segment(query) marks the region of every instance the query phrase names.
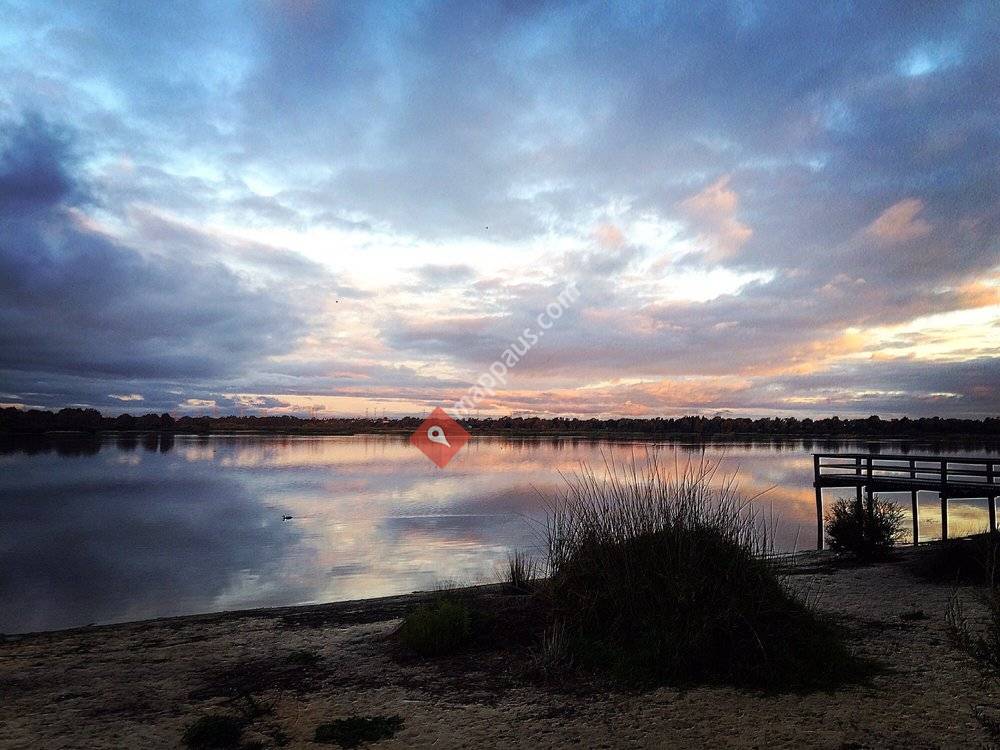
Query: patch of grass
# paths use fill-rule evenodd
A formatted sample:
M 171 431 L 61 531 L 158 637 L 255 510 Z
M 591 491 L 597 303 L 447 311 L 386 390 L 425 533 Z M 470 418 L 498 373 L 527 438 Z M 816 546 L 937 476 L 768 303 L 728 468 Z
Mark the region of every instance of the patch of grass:
M 464 603 L 444 598 L 431 605 L 422 605 L 406 616 L 398 632 L 401 642 L 405 647 L 423 656 L 437 656 L 453 654 L 465 647 L 470 641 L 472 634 L 472 619 L 470 611 Z
M 993 585 L 999 582 L 997 574 L 1000 570 L 1000 532 L 993 531 L 975 535 L 971 537 L 945 540 L 929 545 L 914 557 L 913 570 L 920 577 L 945 583 L 983 585 Z
M 836 552 L 849 554 L 859 560 L 870 561 L 887 557 L 901 536 L 904 522 L 904 512 L 899 506 L 875 495 L 862 501 L 838 499 L 827 514 L 825 521 L 825 531 L 829 547 Z
M 306 666 L 310 667 L 318 664 L 321 658 L 318 654 L 307 650 L 297 650 L 290 653 L 287 658 L 287 663 L 291 665 L 300 666 Z
M 543 678 L 548 678 L 572 666 L 572 660 L 569 650 L 565 625 L 561 623 L 556 623 L 543 631 L 541 638 L 540 646 L 534 656 L 534 666 Z
M 550 580 L 547 587 L 552 605 L 552 620 L 564 624 L 567 656 L 583 667 L 596 668 L 629 682 L 652 683 L 713 682 L 783 688 L 826 686 L 861 676 L 863 665 L 852 657 L 836 628 L 815 616 L 804 600 L 788 591 L 771 556 L 771 526 L 753 503 L 739 497 L 732 477 L 715 483 L 716 464 L 692 464 L 669 475 L 651 454 L 644 467 L 607 464 L 601 475 L 588 468 L 568 480 L 568 488 L 552 510 L 548 525 Z
M 992 589 L 983 598 L 987 613 L 985 628 L 976 628 L 966 616 L 958 592 L 950 599 L 946 615 L 946 621 L 955 641 L 974 658 L 982 670 L 1000 678 L 1000 590 Z
M 182 737 L 183 744 L 195 750 L 204 750 L 234 748 L 239 747 L 245 721 L 235 717 L 223 715 L 207 715 L 198 719 L 187 728 Z
M 337 744 L 344 748 L 355 748 L 364 742 L 375 742 L 393 737 L 403 726 L 403 721 L 400 716 L 355 716 L 319 725 L 315 731 L 314 742 L 323 743 Z
M 204 700 L 215 697 L 240 698 L 277 689 L 281 690 L 306 691 L 311 689 L 323 671 L 317 661 L 312 663 L 291 660 L 284 653 L 225 665 L 217 669 L 206 670 L 204 684 L 188 693 L 191 700 Z
M 510 593 L 521 594 L 526 594 L 531 592 L 538 577 L 539 567 L 534 558 L 520 551 L 514 551 L 508 555 L 506 567 L 500 577 L 505 589 Z

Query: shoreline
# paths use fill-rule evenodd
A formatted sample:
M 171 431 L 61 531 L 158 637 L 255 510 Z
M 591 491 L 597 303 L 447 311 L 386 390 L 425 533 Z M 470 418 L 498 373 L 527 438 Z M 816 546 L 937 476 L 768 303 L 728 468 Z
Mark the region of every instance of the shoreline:
M 263 746 L 311 747 L 318 724 L 357 715 L 401 716 L 401 731 L 375 747 L 558 747 L 577 742 L 586 746 L 795 747 L 896 747 L 989 746 L 998 743 L 995 727 L 1000 718 L 1000 690 L 950 638 L 944 615 L 956 587 L 917 579 L 910 566 L 931 544 L 899 549 L 893 561 L 864 566 L 835 566 L 833 553 L 806 552 L 791 576 L 790 586 L 810 593 L 818 610 L 834 620 L 860 654 L 884 665 L 868 682 L 807 693 L 771 692 L 710 685 L 643 690 L 598 686 L 571 678 L 549 682 L 526 679 L 522 667 L 533 651 L 527 646 L 438 659 L 401 656 L 392 635 L 405 611 L 440 594 L 434 591 L 326 604 L 230 611 L 26 634 L 0 640 L 0 730 L 8 748 L 51 748 L 174 747 L 190 722 L 207 714 L 238 714 L 249 705 L 257 707 L 244 737 Z M 459 590 L 500 607 L 509 606 L 497 583 Z M 959 589 L 969 617 L 981 624 L 983 612 L 976 587 Z
M 254 607 L 173 615 L 81 625 L 64 628 L 13 633 L 0 632 L 0 645 L 35 638 L 99 632 L 117 629 L 139 628 L 156 625 L 176 626 L 195 625 L 207 625 L 251 619 L 309 618 L 314 617 L 351 624 L 363 624 L 398 617 L 412 608 L 432 601 L 443 594 L 459 596 L 496 593 L 502 589 L 502 583 L 488 582 L 443 589 L 420 590 L 397 594 L 315 603 Z M 801 568 L 811 562 L 822 561 L 833 553 L 827 551 L 802 550 L 788 553 L 776 553 L 775 558 L 790 561 L 792 566 Z M 801 570 L 789 575 L 802 575 Z M 920 546 L 936 543 L 927 541 Z

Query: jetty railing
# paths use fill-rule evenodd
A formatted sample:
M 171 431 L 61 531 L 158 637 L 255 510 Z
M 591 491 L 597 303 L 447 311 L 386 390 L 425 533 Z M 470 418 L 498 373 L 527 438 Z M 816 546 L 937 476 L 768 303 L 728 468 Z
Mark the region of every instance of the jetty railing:
M 1000 494 L 1000 458 L 976 458 L 899 454 L 818 453 L 813 455 L 817 516 L 817 549 L 824 549 L 823 489 L 830 487 L 854 487 L 857 499 L 875 492 L 909 492 L 911 499 L 913 544 L 919 541 L 918 491 L 929 491 L 937 493 L 940 499 L 942 539 L 948 539 L 948 499 L 953 498 L 982 498 L 987 499 L 990 531 L 996 531 L 996 499 Z

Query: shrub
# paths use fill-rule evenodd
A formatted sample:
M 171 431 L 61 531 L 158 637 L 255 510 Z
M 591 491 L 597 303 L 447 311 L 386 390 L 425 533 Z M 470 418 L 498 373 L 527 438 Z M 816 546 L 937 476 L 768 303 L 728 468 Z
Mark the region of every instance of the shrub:
M 471 637 L 471 616 L 469 610 L 463 603 L 442 598 L 434 604 L 421 606 L 406 616 L 398 632 L 401 641 L 404 646 L 423 656 L 434 656 L 451 654 L 459 650 L 467 644 Z
M 837 552 L 848 553 L 861 560 L 870 560 L 886 557 L 900 537 L 903 529 L 904 516 L 902 508 L 873 494 L 867 501 L 851 501 L 841 498 L 837 500 L 826 517 L 825 530 L 830 548 Z
M 381 740 L 391 738 L 404 725 L 400 716 L 356 716 L 319 725 L 315 731 L 314 741 L 318 743 L 335 743 L 345 748 L 356 748 L 363 742 L 377 742 Z
M 188 727 L 182 737 L 182 741 L 186 746 L 198 750 L 206 750 L 232 748 L 239 747 L 244 722 L 236 717 L 221 715 L 208 715 L 200 718 Z
M 536 561 L 528 555 L 519 551 L 514 551 L 508 555 L 506 569 L 501 577 L 501 581 L 508 592 L 518 594 L 528 593 L 532 590 L 535 580 L 538 576 L 538 567 Z
M 801 687 L 838 680 L 857 667 L 833 628 L 816 618 L 803 601 L 786 589 L 771 559 L 770 528 L 754 504 L 737 496 L 732 477 L 714 486 L 717 464 L 690 464 L 670 478 L 652 454 L 644 469 L 607 464 L 603 478 L 588 468 L 568 480 L 568 489 L 554 506 L 548 524 L 548 540 L 552 618 L 565 626 L 567 646 L 574 663 L 604 670 L 632 682 L 693 681 Z
M 913 562 L 913 570 L 921 577 L 946 583 L 993 585 L 1000 582 L 997 575 L 1000 569 L 1000 532 L 992 531 L 970 537 L 945 540 L 922 549 Z

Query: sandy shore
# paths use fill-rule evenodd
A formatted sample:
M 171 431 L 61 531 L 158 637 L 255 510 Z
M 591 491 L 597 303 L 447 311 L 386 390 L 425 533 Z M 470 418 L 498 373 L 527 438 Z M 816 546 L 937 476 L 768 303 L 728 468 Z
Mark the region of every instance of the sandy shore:
M 520 679 L 499 658 L 474 654 L 440 663 L 399 658 L 388 638 L 407 609 L 428 596 L 417 595 L 349 603 L 180 618 L 7 638 L 0 643 L 0 748 L 178 748 L 183 730 L 197 717 L 211 713 L 256 714 L 243 737 L 264 747 L 323 747 L 312 742 L 317 724 L 358 714 L 400 715 L 404 724 L 397 734 L 374 747 L 678 747 L 992 747 L 997 739 L 989 730 L 1000 717 L 998 683 L 984 676 L 949 639 L 944 614 L 954 588 L 920 581 L 908 570 L 911 557 L 922 552 L 906 550 L 897 562 L 859 568 L 830 568 L 815 556 L 795 585 L 809 585 L 819 596 L 818 607 L 838 617 L 860 654 L 878 659 L 886 667 L 867 684 L 808 694 L 771 694 L 726 688 L 590 691 L 573 684 L 547 685 Z M 962 590 L 968 612 L 977 613 L 975 590 Z

